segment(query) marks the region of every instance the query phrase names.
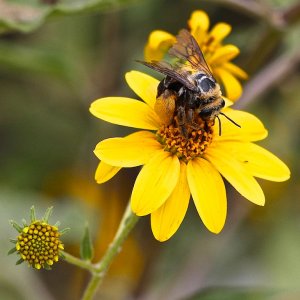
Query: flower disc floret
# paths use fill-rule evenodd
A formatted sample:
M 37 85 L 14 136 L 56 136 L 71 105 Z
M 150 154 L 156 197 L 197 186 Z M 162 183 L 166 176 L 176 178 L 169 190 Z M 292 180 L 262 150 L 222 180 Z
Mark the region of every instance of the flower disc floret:
M 32 223 L 27 227 L 25 227 L 19 235 L 17 239 L 18 241 L 16 245 L 17 250 L 23 260 L 28 262 L 31 266 L 37 269 L 44 268 L 53 265 L 53 263 L 58 261 L 59 255 L 59 251 L 64 249 L 63 245 L 59 238 L 61 234 L 56 226 L 52 226 L 44 222 L 37 220 Z
M 192 129 L 189 134 L 188 138 L 185 138 L 178 127 L 173 125 L 163 126 L 156 132 L 157 139 L 163 146 L 165 151 L 168 151 L 177 156 L 178 158 L 186 163 L 192 159 L 196 157 L 201 157 L 204 153 L 208 145 L 212 142 L 213 134 L 213 126 L 206 123 L 202 122 L 197 129 Z

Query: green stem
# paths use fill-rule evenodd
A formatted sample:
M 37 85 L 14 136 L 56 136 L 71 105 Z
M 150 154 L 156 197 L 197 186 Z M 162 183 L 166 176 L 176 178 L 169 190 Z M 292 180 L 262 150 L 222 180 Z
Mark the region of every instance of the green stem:
M 72 255 L 64 251 L 61 251 L 62 256 L 63 254 L 63 259 L 67 262 L 71 264 L 75 265 L 81 268 L 86 269 L 92 272 L 95 271 L 96 268 L 95 267 L 90 261 L 83 260 Z
M 108 248 L 106 252 L 102 258 L 98 263 L 94 265 L 93 270 L 90 268 L 88 269 L 92 271 L 92 277 L 83 295 L 82 300 L 92 300 L 99 286 L 107 272 L 110 265 L 115 257 L 120 251 L 122 245 L 125 240 L 138 221 L 139 217 L 132 213 L 130 206 L 130 204 L 128 204 L 120 224 L 117 232 L 112 242 Z

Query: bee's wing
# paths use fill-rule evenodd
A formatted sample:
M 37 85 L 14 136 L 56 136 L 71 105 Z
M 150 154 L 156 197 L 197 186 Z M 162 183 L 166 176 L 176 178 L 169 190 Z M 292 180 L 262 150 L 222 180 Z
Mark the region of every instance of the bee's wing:
M 189 63 L 192 68 L 196 71 L 202 70 L 213 77 L 213 76 L 206 62 L 202 52 L 195 38 L 191 35 L 189 31 L 183 28 L 176 37 L 177 41 L 169 50 L 169 54 L 185 61 Z
M 164 61 L 153 61 L 149 62 L 141 61 L 137 61 L 148 67 L 172 78 L 178 81 L 184 85 L 184 86 L 193 91 L 197 91 L 197 87 L 196 87 L 195 83 L 190 80 L 189 81 L 190 75 L 191 74 L 187 71 L 178 67 L 179 68 L 174 67 L 170 64 Z

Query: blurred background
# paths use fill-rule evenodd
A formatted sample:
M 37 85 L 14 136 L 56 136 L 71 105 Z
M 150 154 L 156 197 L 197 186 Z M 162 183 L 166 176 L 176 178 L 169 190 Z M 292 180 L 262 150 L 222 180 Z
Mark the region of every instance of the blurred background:
M 108 124 L 93 117 L 88 110 L 92 101 L 103 96 L 121 95 L 127 97 L 136 97 L 125 83 L 124 73 L 133 69 L 147 71 L 134 60 L 143 58 L 143 49 L 151 30 L 160 29 L 176 34 L 178 30 L 187 26 L 187 21 L 194 9 L 206 10 L 213 24 L 222 21 L 230 23 L 234 29 L 225 42 L 236 44 L 241 50 L 241 55 L 234 61 L 249 73 L 250 79 L 245 85 L 245 92 L 238 106 L 255 114 L 262 120 L 269 131 L 269 138 L 259 143 L 280 157 L 291 168 L 292 178 L 283 183 L 261 181 L 267 200 L 265 207 L 256 207 L 228 186 L 229 213 L 224 230 L 216 236 L 205 229 L 191 201 L 187 216 L 175 236 L 165 243 L 159 243 L 153 238 L 148 217 L 142 218 L 112 266 L 97 299 L 136 299 L 140 300 L 161 299 L 300 299 L 300 221 L 299 140 L 300 88 L 299 55 L 300 49 L 299 0 L 234 0 L 194 1 L 190 0 L 104 1 L 54 1 L 8 1 L 0 0 L 0 154 L 1 250 L 0 263 L 3 270 L 0 274 L 0 299 L 10 300 L 61 299 L 79 299 L 88 278 L 88 273 L 63 262 L 56 264 L 51 272 L 31 270 L 24 264 L 15 267 L 16 256 L 5 255 L 11 247 L 8 239 L 17 235 L 8 222 L 11 218 L 20 223 L 23 217 L 29 219 L 29 208 L 34 204 L 40 217 L 48 206 L 55 206 L 50 222 L 62 221 L 62 228 L 71 226 L 71 231 L 63 237 L 66 251 L 79 256 L 79 245 L 88 220 L 95 247 L 95 260 L 99 259 L 114 235 L 129 197 L 138 169 L 125 169 L 107 183 L 98 186 L 93 177 L 99 160 L 93 154 L 94 146 L 104 138 L 129 134 L 130 129 Z

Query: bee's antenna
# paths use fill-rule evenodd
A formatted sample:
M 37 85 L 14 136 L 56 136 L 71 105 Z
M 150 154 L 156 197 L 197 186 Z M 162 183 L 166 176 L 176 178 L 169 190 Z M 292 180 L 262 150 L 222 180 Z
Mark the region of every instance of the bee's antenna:
M 242 127 L 226 115 L 224 113 L 220 112 L 219 114 L 223 115 L 223 116 L 235 125 L 240 128 Z
M 219 116 L 218 115 L 216 116 L 218 120 L 219 130 L 219 136 L 221 136 L 222 130 L 221 126 L 221 122 Z

